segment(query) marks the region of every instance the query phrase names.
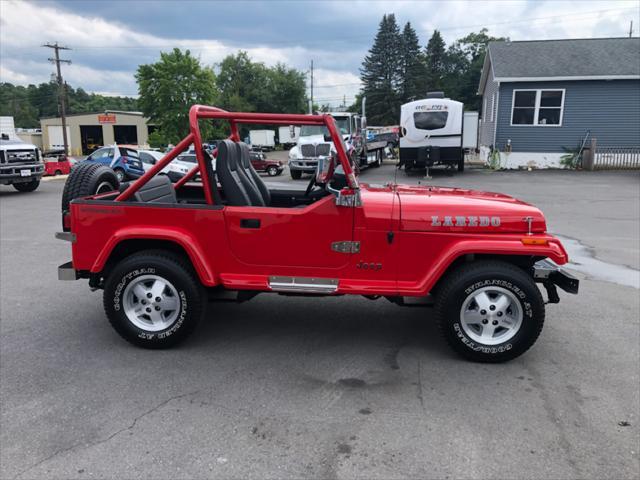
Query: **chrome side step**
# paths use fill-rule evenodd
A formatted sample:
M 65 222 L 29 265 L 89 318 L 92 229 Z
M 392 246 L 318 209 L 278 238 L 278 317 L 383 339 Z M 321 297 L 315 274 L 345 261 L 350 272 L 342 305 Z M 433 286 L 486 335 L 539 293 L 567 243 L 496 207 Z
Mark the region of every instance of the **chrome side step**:
M 337 290 L 339 281 L 337 279 L 300 277 L 269 276 L 269 286 L 273 291 L 284 292 L 311 293 L 329 294 L 333 293 Z

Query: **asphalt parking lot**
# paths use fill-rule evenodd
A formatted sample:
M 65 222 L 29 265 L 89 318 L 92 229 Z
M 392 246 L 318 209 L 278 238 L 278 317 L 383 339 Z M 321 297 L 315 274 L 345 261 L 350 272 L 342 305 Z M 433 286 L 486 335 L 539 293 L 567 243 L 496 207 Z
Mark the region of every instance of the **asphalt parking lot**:
M 459 176 L 434 170 L 432 180 L 397 172 L 398 182 L 454 185 L 509 193 L 543 208 L 551 231 L 565 237 L 579 264 L 571 266 L 582 281 L 578 297 L 561 293 L 561 304 L 548 306 L 546 325 L 536 345 L 527 354 L 507 364 L 483 365 L 466 362 L 453 355 L 438 335 L 430 309 L 398 307 L 384 300 L 371 301 L 363 298 L 293 298 L 264 294 L 245 304 L 212 303 L 196 334 L 178 349 L 151 352 L 128 345 L 112 330 L 103 313 L 101 292 L 90 292 L 86 282 L 57 282 L 56 267 L 70 259 L 70 245 L 52 238 L 60 228 L 59 203 L 63 180 L 46 181 L 33 194 L 19 194 L 10 187 L 0 187 L 0 478 L 9 478 L 399 478 L 638 478 L 640 474 L 640 356 L 639 297 L 640 267 L 640 174 L 636 172 L 491 172 L 473 169 Z M 361 181 L 384 184 L 395 177 L 393 165 L 362 172 Z M 266 181 L 306 186 L 309 176 L 295 183 L 285 174 Z

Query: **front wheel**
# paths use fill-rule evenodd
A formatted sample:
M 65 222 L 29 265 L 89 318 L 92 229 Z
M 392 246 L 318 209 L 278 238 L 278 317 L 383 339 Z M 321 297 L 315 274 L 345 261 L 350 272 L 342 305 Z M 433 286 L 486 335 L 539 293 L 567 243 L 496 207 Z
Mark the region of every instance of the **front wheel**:
M 22 192 L 31 192 L 35 191 L 38 187 L 40 182 L 38 179 L 35 179 L 30 182 L 20 183 L 14 183 L 13 186 L 17 191 Z
M 542 330 L 545 314 L 543 298 L 533 279 L 519 267 L 501 261 L 487 261 L 464 265 L 443 279 L 443 284 L 436 296 L 436 310 L 441 330 L 446 340 L 455 351 L 467 359 L 480 362 L 504 362 L 515 358 L 527 351 L 536 341 Z
M 126 340 L 133 344 L 146 348 L 157 349 L 170 347 L 182 341 L 193 331 L 201 316 L 203 308 L 202 289 L 191 270 L 182 258 L 168 252 L 158 251 L 143 251 L 126 258 L 116 265 L 106 279 L 103 299 L 105 312 L 113 328 Z
M 270 166 L 267 170 L 267 174 L 270 176 L 277 176 L 279 172 L 277 167 L 273 166 Z
M 292 179 L 297 180 L 301 178 L 302 176 L 302 172 L 298 170 L 290 170 L 290 174 L 292 178 Z

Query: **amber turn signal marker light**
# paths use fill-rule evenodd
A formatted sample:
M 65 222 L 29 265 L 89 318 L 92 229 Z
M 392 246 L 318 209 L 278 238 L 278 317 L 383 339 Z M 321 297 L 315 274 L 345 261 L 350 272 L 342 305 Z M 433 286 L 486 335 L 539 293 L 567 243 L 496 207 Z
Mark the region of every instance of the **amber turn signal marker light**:
M 525 238 L 521 238 L 521 242 L 525 245 L 548 245 L 548 240 L 546 239 L 527 237 L 523 237 Z

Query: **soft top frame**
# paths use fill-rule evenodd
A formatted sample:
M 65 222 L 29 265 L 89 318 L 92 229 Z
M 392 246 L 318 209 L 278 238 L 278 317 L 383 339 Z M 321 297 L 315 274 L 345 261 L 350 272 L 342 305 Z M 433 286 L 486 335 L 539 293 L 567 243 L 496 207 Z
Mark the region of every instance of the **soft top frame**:
M 116 197 L 115 201 L 125 201 L 129 199 L 152 178 L 193 143 L 198 164 L 174 185 L 174 189 L 179 189 L 200 171 L 201 175 L 206 203 L 210 205 L 215 204 L 210 188 L 212 180 L 208 177 L 205 165 L 206 159 L 203 149 L 202 140 L 198 121 L 202 119 L 210 119 L 229 120 L 232 135 L 227 138 L 235 142 L 240 142 L 238 124 L 310 125 L 323 125 L 327 127 L 336 150 L 338 159 L 346 176 L 349 188 L 358 190 L 358 183 L 350 163 L 333 117 L 329 114 L 315 115 L 238 112 L 231 112 L 212 106 L 194 105 L 190 108 L 189 115 L 190 133 L 183 139 L 169 152 L 138 179 Z M 218 154 L 216 148 L 214 155 Z

